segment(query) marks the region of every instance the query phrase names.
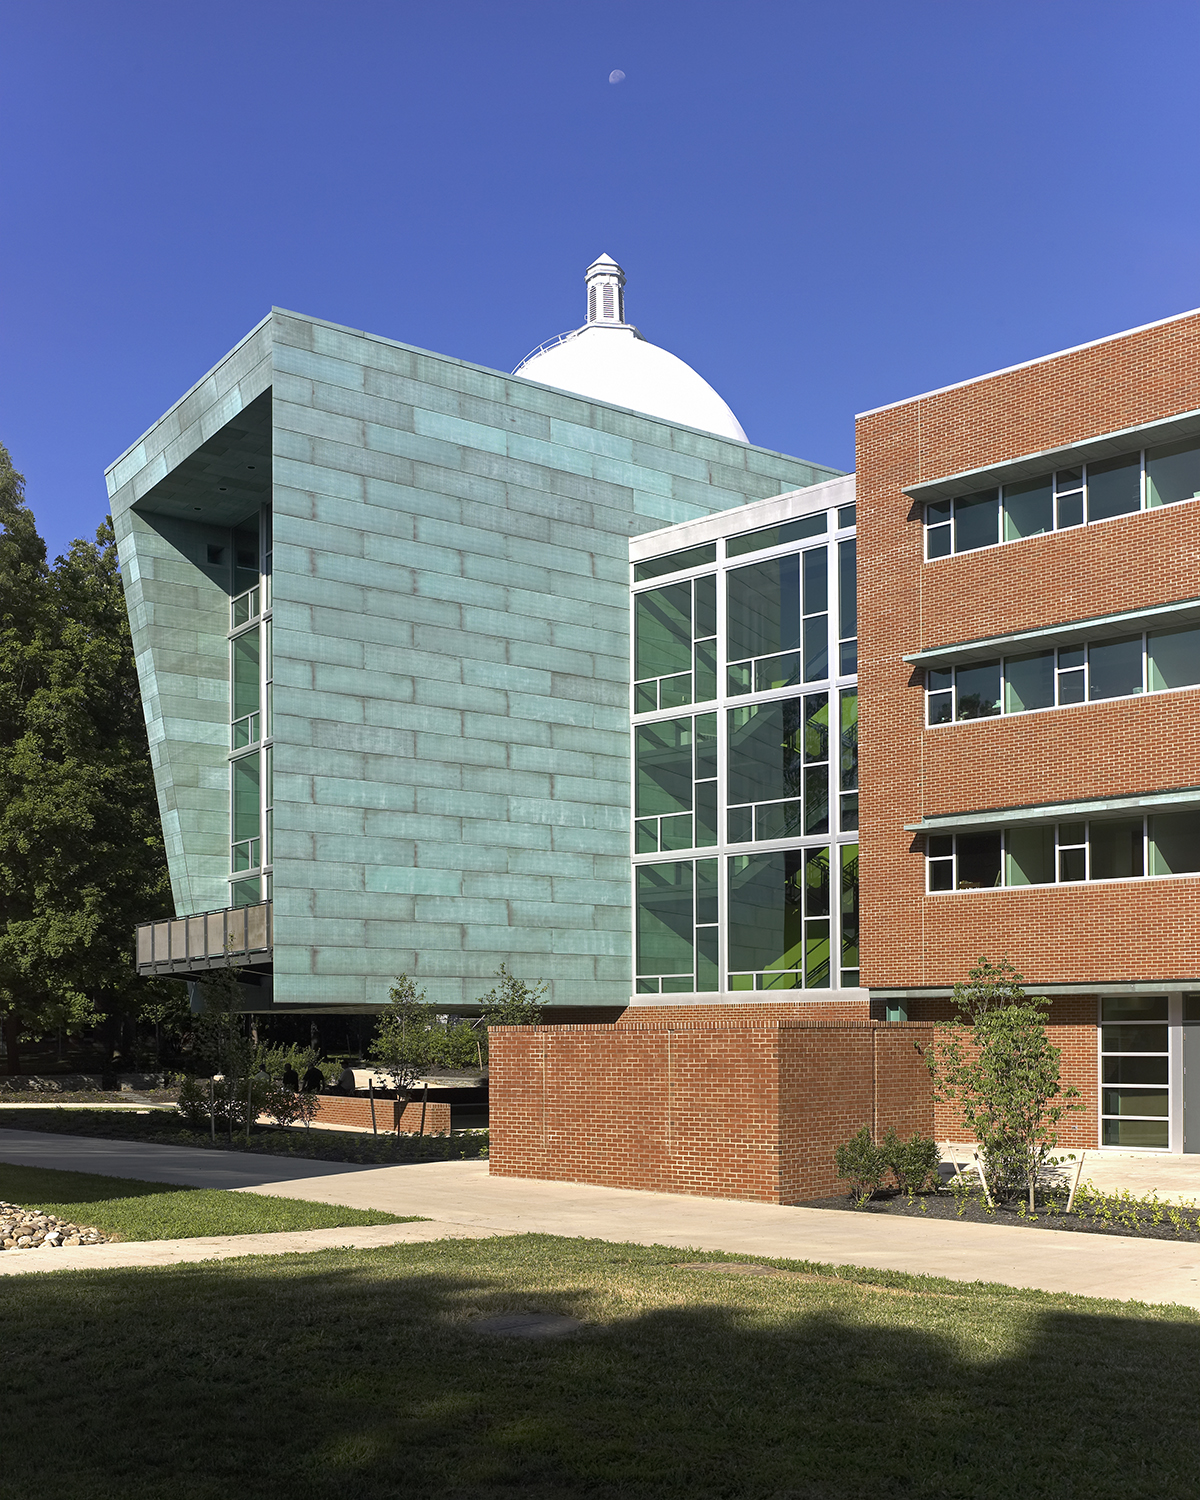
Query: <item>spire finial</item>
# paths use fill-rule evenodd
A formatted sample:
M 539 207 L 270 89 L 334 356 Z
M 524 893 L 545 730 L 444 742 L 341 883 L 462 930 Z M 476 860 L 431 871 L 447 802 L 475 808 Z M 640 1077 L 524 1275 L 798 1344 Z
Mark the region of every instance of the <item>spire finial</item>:
M 624 296 L 625 275 L 621 267 L 608 254 L 603 254 L 587 268 L 585 275 L 587 290 L 587 324 L 605 324 L 620 325 L 625 323 Z

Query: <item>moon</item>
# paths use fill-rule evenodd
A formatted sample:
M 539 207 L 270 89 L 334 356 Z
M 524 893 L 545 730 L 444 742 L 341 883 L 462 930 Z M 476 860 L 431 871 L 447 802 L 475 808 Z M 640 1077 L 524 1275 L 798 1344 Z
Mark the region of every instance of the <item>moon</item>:
M 624 81 L 626 76 L 623 70 L 616 69 L 609 73 L 609 83 L 614 85 L 619 84 Z

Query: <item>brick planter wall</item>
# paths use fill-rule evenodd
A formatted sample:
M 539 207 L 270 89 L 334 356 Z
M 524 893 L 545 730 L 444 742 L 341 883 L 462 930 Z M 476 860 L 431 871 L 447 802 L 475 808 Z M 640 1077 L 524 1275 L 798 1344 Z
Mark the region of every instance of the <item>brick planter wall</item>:
M 318 1108 L 314 1119 L 326 1124 L 355 1126 L 370 1129 L 372 1124 L 370 1099 L 356 1096 L 320 1095 L 317 1100 Z M 376 1126 L 381 1131 L 421 1134 L 421 1099 L 408 1102 L 401 1116 L 397 1100 L 375 1098 Z M 450 1103 L 429 1101 L 426 1106 L 424 1135 L 450 1134 Z
M 902 1135 L 934 1133 L 932 1093 L 923 1057 L 933 1029 L 921 1024 L 821 1023 L 761 1019 L 700 1021 L 681 1017 L 670 1022 L 625 1020 L 618 1026 L 494 1027 L 489 1030 L 491 1093 L 490 1173 L 725 1198 L 792 1203 L 845 1191 L 834 1175 L 833 1148 L 866 1124 L 880 1135 L 892 1126 Z

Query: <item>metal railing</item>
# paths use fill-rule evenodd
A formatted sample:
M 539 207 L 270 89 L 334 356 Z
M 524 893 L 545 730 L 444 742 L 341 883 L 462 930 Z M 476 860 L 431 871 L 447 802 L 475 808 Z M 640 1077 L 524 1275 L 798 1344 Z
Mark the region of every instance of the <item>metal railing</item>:
M 273 948 L 272 903 L 268 901 L 250 906 L 223 909 L 179 918 L 141 924 L 136 928 L 136 968 L 140 974 L 171 973 L 180 974 L 238 964 L 270 962 Z
M 538 355 L 563 343 L 573 338 L 589 325 L 584 324 L 582 327 L 570 330 L 544 342 L 529 352 L 519 363 L 511 373 L 516 374 L 530 361 Z

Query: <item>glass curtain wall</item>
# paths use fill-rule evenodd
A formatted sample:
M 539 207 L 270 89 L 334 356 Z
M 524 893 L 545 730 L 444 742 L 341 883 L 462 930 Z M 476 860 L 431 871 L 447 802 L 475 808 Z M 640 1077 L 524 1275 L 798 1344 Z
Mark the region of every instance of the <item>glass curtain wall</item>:
M 858 985 L 858 902 L 857 629 L 854 506 L 843 506 L 634 564 L 632 730 L 636 988 L 639 994 L 838 988 Z
M 237 527 L 232 534 L 232 597 L 230 607 L 230 906 L 253 905 L 272 896 L 273 777 L 272 720 L 273 653 L 271 595 L 271 508 L 263 507 L 259 515 Z

